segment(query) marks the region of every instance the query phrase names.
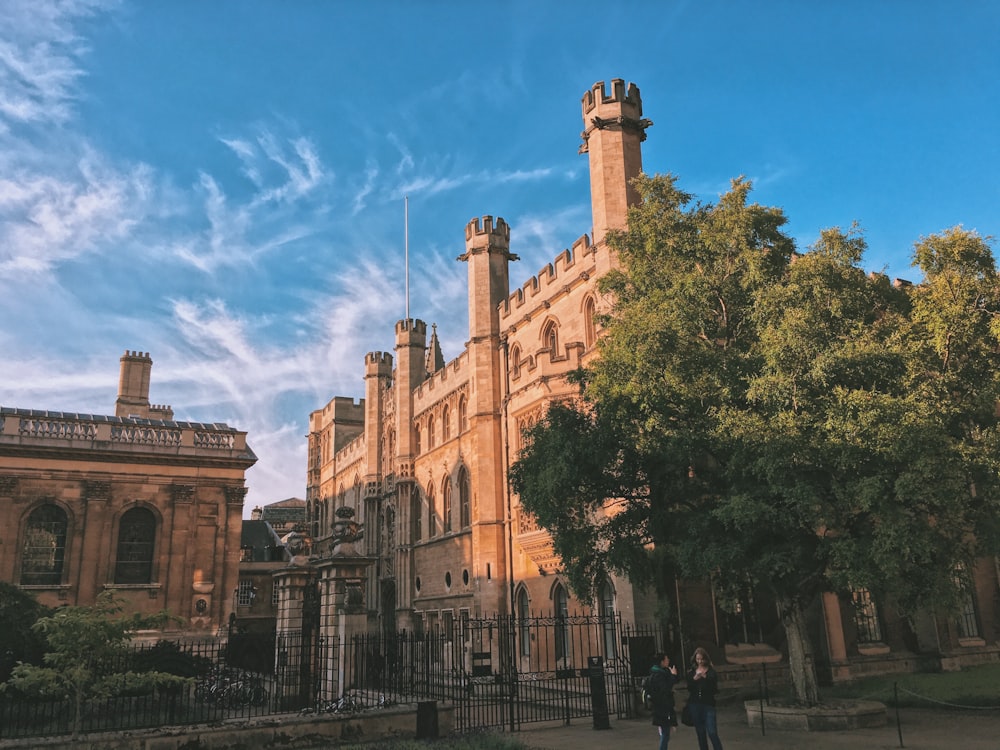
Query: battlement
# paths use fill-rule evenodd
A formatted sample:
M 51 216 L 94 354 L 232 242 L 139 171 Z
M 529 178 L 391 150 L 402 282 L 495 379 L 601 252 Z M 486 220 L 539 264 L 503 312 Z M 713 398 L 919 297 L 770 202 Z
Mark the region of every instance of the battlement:
M 417 319 L 404 319 L 396 322 L 395 329 L 397 336 L 401 333 L 411 331 L 414 333 L 421 335 L 426 335 L 427 326 L 424 321 Z
M 504 319 L 513 314 L 527 302 L 541 294 L 546 297 L 550 296 L 557 282 L 564 286 L 572 279 L 567 279 L 567 274 L 571 269 L 575 270 L 584 257 L 595 252 L 595 248 L 591 243 L 588 235 L 583 235 L 575 241 L 570 249 L 566 249 L 555 258 L 553 263 L 549 263 L 540 270 L 537 275 L 529 278 L 500 305 L 500 318 Z
M 480 248 L 489 247 L 505 249 L 509 248 L 510 228 L 503 218 L 497 217 L 495 225 L 493 216 L 485 215 L 481 221 L 478 217 L 469 221 L 465 229 L 466 246 L 470 248 Z
M 639 89 L 634 83 L 629 83 L 627 89 L 623 79 L 616 78 L 611 80 L 611 95 L 606 94 L 605 83 L 601 81 L 594 84 L 591 89 L 585 93 L 582 99 L 582 110 L 585 121 L 590 114 L 600 115 L 603 107 L 608 106 L 625 113 L 626 108 L 632 111 L 627 113 L 636 118 L 642 117 L 642 104 Z
M 425 408 L 430 403 L 434 402 L 464 383 L 466 379 L 469 357 L 468 349 L 460 355 L 446 364 L 443 368 L 432 374 L 413 391 L 414 414 Z
M 123 357 L 124 358 L 147 360 L 151 362 L 151 358 L 149 353 L 145 352 L 129 350 L 125 350 Z
M 365 355 L 365 362 L 366 376 L 374 375 L 385 376 L 390 376 L 392 372 L 393 357 L 391 353 L 385 352 L 370 352 Z

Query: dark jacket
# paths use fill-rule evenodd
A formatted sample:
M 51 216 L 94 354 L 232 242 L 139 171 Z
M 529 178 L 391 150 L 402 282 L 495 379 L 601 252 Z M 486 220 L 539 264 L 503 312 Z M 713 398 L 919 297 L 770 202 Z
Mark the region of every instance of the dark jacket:
M 676 724 L 673 688 L 678 679 L 676 675 L 655 664 L 651 669 L 649 683 L 649 692 L 652 704 L 652 724 L 663 727 L 675 726 Z
M 709 667 L 706 676 L 698 680 L 694 680 L 695 669 L 689 670 L 687 674 L 687 685 L 689 692 L 689 702 L 710 706 L 715 706 L 715 696 L 718 686 L 718 675 L 713 667 Z

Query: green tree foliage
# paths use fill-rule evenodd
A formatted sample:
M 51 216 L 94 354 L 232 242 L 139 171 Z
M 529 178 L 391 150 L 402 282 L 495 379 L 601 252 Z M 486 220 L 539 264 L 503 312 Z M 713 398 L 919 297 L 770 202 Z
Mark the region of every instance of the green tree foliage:
M 2 690 L 45 699 L 70 701 L 73 713 L 73 734 L 79 733 L 83 709 L 87 701 L 121 695 L 134 694 L 184 685 L 187 679 L 167 672 L 134 670 L 129 662 L 131 637 L 138 628 L 162 626 L 170 618 L 164 614 L 150 618 L 140 616 L 122 617 L 122 604 L 108 591 L 99 596 L 95 606 L 62 607 L 36 622 L 33 629 L 45 639 L 47 649 L 42 666 L 22 663 L 15 667 L 8 682 L 0 686 Z
M 36 601 L 34 597 L 10 583 L 0 582 L 0 633 L 4 634 L 0 642 L 0 682 L 4 682 L 9 678 L 12 669 L 17 662 L 40 663 L 44 652 L 44 639 L 32 629 L 38 619 L 50 613 L 50 609 Z
M 696 204 L 667 176 L 638 180 L 644 203 L 630 211 L 628 231 L 609 236 L 621 265 L 601 282 L 614 301 L 600 344 L 600 357 L 580 378 L 583 396 L 577 403 L 556 405 L 526 436 L 526 446 L 510 475 L 523 504 L 551 533 L 575 589 L 587 593 L 607 569 L 662 587 L 676 574 L 713 579 L 723 592 L 751 583 L 777 600 L 786 631 L 794 687 L 801 701 L 817 701 L 816 677 L 804 627 L 804 608 L 821 592 L 866 588 L 910 611 L 930 603 L 939 609 L 957 601 L 955 572 L 983 551 L 997 550 L 997 424 L 1000 287 L 988 241 L 958 228 L 919 242 L 914 257 L 925 278 L 919 285 L 897 289 L 882 275 L 866 275 L 860 268 L 866 246 L 859 228 L 826 230 L 805 255 L 794 254 L 781 210 L 749 203 L 750 184 L 739 178 L 715 205 Z

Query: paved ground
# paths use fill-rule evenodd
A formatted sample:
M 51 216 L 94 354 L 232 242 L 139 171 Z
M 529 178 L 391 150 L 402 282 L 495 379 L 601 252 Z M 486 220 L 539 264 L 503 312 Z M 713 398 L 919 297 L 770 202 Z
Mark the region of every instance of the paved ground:
M 902 747 L 912 750 L 1000 750 L 1000 711 L 955 711 L 912 709 L 901 709 L 898 730 L 894 710 L 888 710 L 889 723 L 884 728 L 831 732 L 802 732 L 767 728 L 763 737 L 759 727 L 749 728 L 740 707 L 727 707 L 719 710 L 719 734 L 726 750 L 738 749 L 801 750 L 889 750 Z M 647 720 L 616 720 L 612 718 L 610 730 L 594 730 L 592 720 L 576 720 L 570 725 L 528 725 L 516 736 L 534 750 L 624 750 L 639 749 L 654 750 L 658 741 L 657 730 Z M 698 750 L 697 740 L 693 729 L 683 726 L 674 731 L 669 750 Z

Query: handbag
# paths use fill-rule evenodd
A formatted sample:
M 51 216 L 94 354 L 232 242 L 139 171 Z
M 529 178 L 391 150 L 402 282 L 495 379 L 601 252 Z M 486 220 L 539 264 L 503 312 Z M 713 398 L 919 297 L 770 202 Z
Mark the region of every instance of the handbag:
M 691 711 L 689 706 L 686 702 L 682 709 L 680 719 L 682 724 L 686 726 L 693 726 L 694 723 Z

